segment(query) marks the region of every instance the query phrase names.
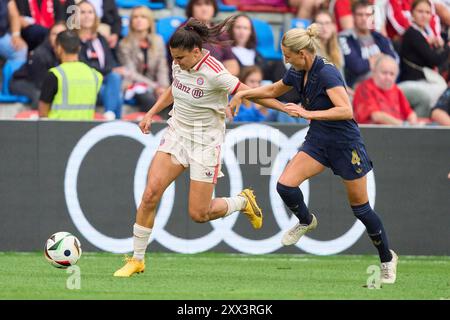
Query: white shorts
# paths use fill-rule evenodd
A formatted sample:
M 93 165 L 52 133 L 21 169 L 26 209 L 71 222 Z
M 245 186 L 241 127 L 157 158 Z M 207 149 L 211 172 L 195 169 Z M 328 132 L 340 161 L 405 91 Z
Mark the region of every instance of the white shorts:
M 190 179 L 192 180 L 217 184 L 217 178 L 225 176 L 221 171 L 221 161 L 220 157 L 221 147 L 220 145 L 212 146 L 206 146 L 192 141 L 178 135 L 173 128 L 169 126 L 162 137 L 158 151 L 164 152 L 170 154 L 175 157 L 175 159 L 185 167 L 190 167 Z

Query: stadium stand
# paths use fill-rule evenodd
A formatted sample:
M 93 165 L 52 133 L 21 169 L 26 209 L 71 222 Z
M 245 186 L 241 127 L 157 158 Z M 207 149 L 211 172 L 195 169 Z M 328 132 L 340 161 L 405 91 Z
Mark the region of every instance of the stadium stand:
M 290 28 L 306 28 L 311 24 L 311 20 L 307 19 L 296 18 L 292 18 L 290 21 Z
M 223 2 L 219 0 L 217 2 L 219 11 L 222 12 L 232 12 L 237 11 L 237 9 L 236 5 L 228 5 Z M 187 5 L 189 1 L 187 0 L 176 0 L 175 3 L 175 5 L 181 8 L 186 8 Z
M 289 7 L 284 1 L 275 0 L 271 1 L 267 1 L 249 0 L 223 0 L 223 3 L 230 6 L 236 6 L 239 11 L 254 12 L 259 12 L 282 13 L 295 13 L 297 9 Z
M 158 20 L 156 24 L 156 31 L 163 39 L 165 43 L 167 43 L 174 32 L 182 23 L 186 21 L 186 17 L 176 16 L 171 16 L 169 17 L 163 18 Z
M 39 114 L 38 110 L 25 110 L 17 113 L 14 118 L 16 119 L 29 120 L 35 120 L 39 119 Z M 94 116 L 94 119 L 97 120 L 105 120 L 105 118 L 102 113 L 96 112 Z
M 2 72 L 2 79 L 3 79 L 1 92 L 0 95 L 0 103 L 15 103 L 17 102 L 22 103 L 26 103 L 30 100 L 27 97 L 14 95 L 10 94 L 9 89 L 9 83 L 15 70 L 17 70 L 23 64 L 21 63 L 19 64 L 12 61 L 7 61 L 3 67 Z
M 252 18 L 252 22 L 257 36 L 257 50 L 265 59 L 272 60 L 282 60 L 282 53 L 279 51 L 274 49 L 274 37 L 273 30 L 271 25 L 265 21 L 256 18 Z
M 131 9 L 138 6 L 146 6 L 151 9 L 154 10 L 158 10 L 166 8 L 166 7 L 165 3 L 159 2 L 151 2 L 148 0 L 116 0 L 116 4 L 118 8 Z
M 129 20 L 129 16 L 121 16 L 121 23 L 122 21 L 121 30 L 121 35 L 122 37 L 126 37 L 128 35 L 130 19 Z

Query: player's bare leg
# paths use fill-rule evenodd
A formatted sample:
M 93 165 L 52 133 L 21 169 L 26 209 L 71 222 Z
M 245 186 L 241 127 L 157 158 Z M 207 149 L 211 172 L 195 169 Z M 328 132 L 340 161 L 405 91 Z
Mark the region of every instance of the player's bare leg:
M 354 214 L 366 227 L 368 233 L 374 245 L 378 250 L 381 262 L 381 283 L 395 283 L 398 257 L 394 251 L 389 249 L 388 240 L 381 220 L 374 210 L 371 207 L 368 200 L 367 183 L 367 177 L 366 176 L 353 180 L 343 180 L 345 186 L 347 191 L 348 199 Z
M 226 214 L 227 210 L 227 204 L 225 200 L 220 198 L 212 199 L 212 195 L 214 190 L 215 185 L 212 183 L 190 180 L 189 201 L 189 215 L 194 221 L 199 223 L 206 222 L 217 219 L 222 217 Z
M 297 187 L 306 180 L 314 176 L 319 174 L 325 170 L 325 166 L 324 166 L 319 162 L 306 153 L 302 151 L 294 156 L 288 163 L 286 167 L 283 171 L 278 181 L 284 185 L 292 187 Z
M 256 202 L 256 199 L 251 190 L 247 189 L 243 190 L 240 194 L 234 197 L 226 198 L 219 198 L 211 199 L 215 185 L 212 183 L 191 180 L 190 184 L 189 201 L 189 214 L 194 221 L 201 223 L 206 222 L 227 216 L 234 212 L 239 211 L 243 212 L 249 219 L 254 228 L 259 229 L 262 225 L 262 212 Z
M 133 239 L 134 251 L 133 258 L 127 259 L 125 266 L 114 273 L 114 276 L 121 277 L 128 277 L 135 273 L 143 272 L 145 268 L 145 264 L 144 257 L 148 242 L 154 223 L 157 206 L 165 190 L 185 169 L 181 164 L 177 162 L 173 156 L 169 154 L 161 152 L 157 152 L 153 159 L 148 172 L 147 183 L 143 196 L 136 215 L 136 222 L 133 228 Z
M 309 211 L 304 202 L 303 195 L 299 187 L 299 185 L 308 179 L 322 172 L 325 168 L 323 165 L 303 151 L 301 151 L 289 162 L 278 181 L 277 190 L 284 202 L 299 219 L 299 222 L 290 229 L 284 234 L 281 243 L 286 246 L 296 244 L 303 235 L 317 227 L 317 220 L 315 216 L 309 213 Z
M 137 211 L 136 218 L 136 223 L 147 228 L 153 228 L 156 212 L 156 208 L 164 192 L 167 188 L 186 168 L 178 162 L 175 157 L 170 154 L 158 151 L 155 155 L 150 166 L 147 178 L 147 184 Z
M 368 202 L 367 181 L 367 177 L 365 176 L 358 179 L 352 180 L 343 180 L 343 182 L 346 188 L 348 200 L 350 205 L 353 206 L 360 205 L 365 203 Z

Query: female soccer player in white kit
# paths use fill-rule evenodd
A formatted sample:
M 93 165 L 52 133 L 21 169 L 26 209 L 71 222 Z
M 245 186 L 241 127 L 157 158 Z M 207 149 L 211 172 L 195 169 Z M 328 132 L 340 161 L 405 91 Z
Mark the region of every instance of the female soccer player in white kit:
M 235 197 L 211 199 L 217 178 L 223 176 L 221 172 L 220 150 L 225 136 L 225 121 L 228 95 L 248 88 L 226 70 L 220 62 L 211 56 L 207 50 L 202 49 L 202 43 L 211 42 L 229 26 L 231 18 L 211 28 L 194 19 L 190 19 L 185 26 L 178 29 L 171 38 L 169 42 L 170 51 L 173 58 L 173 85 L 158 100 L 138 125 L 144 134 L 149 134 L 152 116 L 173 103 L 172 117 L 168 121 L 168 126 L 150 166 L 147 183 L 136 217 L 136 222 L 133 227 L 134 253 L 133 258 L 126 258 L 126 265 L 113 274 L 118 277 L 127 277 L 144 271 L 145 267 L 144 257 L 148 242 L 154 223 L 157 205 L 167 187 L 189 166 L 190 170 L 189 215 L 194 221 L 202 223 L 227 216 L 239 210 L 246 215 L 255 229 L 262 227 L 262 214 L 252 190 L 246 189 Z M 283 111 L 285 105 L 274 99 L 256 99 L 258 103 L 267 107 Z

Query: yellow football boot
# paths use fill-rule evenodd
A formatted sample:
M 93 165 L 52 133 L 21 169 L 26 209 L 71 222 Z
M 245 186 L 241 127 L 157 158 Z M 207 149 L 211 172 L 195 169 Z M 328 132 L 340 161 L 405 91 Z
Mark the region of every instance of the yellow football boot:
M 255 229 L 258 229 L 262 227 L 262 223 L 263 215 L 261 210 L 256 201 L 256 198 L 252 189 L 245 189 L 238 195 L 246 198 L 247 202 L 246 206 L 241 212 L 245 214 L 248 218 L 250 222 Z
M 114 273 L 114 277 L 129 277 L 134 274 L 137 273 L 143 273 L 145 269 L 145 262 L 143 259 L 142 261 L 132 258 L 127 257 L 124 259 L 127 263 L 121 268 Z

